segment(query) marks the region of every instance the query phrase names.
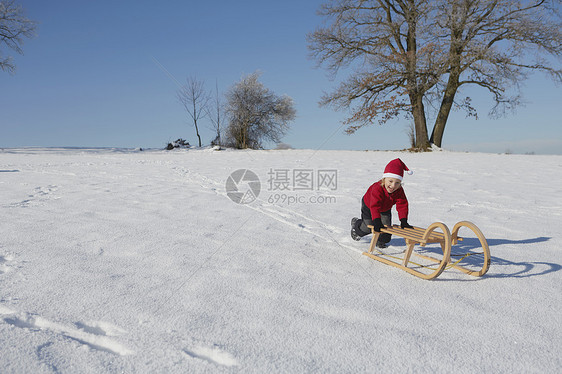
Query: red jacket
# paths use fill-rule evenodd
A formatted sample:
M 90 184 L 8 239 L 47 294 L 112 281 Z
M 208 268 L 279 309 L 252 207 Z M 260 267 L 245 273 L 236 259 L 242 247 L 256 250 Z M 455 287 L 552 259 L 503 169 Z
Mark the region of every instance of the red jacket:
M 370 186 L 363 198 L 366 205 L 370 209 L 372 218 L 373 220 L 381 217 L 380 213 L 390 210 L 395 204 L 400 219 L 408 217 L 408 202 L 403 188 L 400 188 L 391 194 L 381 185 L 381 181 L 379 181 Z

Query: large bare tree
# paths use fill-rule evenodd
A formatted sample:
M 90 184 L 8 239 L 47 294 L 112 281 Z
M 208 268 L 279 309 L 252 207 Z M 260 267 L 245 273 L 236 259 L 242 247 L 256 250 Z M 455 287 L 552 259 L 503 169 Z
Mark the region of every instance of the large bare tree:
M 30 38 L 34 36 L 36 24 L 25 16 L 24 12 L 21 6 L 15 4 L 14 0 L 0 0 L 0 47 L 5 46 L 19 54 L 23 54 L 22 44 L 25 37 Z M 0 69 L 8 72 L 12 74 L 16 71 L 12 56 L 4 57 L 0 50 Z
M 203 146 L 202 145 L 201 137 L 199 131 L 199 121 L 207 115 L 210 96 L 206 90 L 204 85 L 204 81 L 198 79 L 194 77 L 190 77 L 186 79 L 186 84 L 179 88 L 177 92 L 177 97 L 179 101 L 184 107 L 193 122 L 198 140 L 199 147 Z
M 476 85 L 489 91 L 495 103 L 493 113 L 497 114 L 518 104 L 518 83 L 534 70 L 549 73 L 557 81 L 562 81 L 562 71 L 554 61 L 562 55 L 562 35 L 559 8 L 560 0 L 334 0 L 322 6 L 319 13 L 328 19 L 328 24 L 309 35 L 309 47 L 313 57 L 335 74 L 342 68 L 350 68 L 352 72 L 335 90 L 322 98 L 321 105 L 332 105 L 337 109 L 349 110 L 351 114 L 346 121 L 348 133 L 353 133 L 358 129 L 377 120 L 382 124 L 402 114 L 414 120 L 415 146 L 424 150 L 431 143 L 441 147 L 444 130 L 450 111 L 455 107 L 465 109 L 470 116 L 477 114 L 470 97 L 456 98 L 463 86 Z M 427 129 L 427 107 L 436 108 L 435 122 L 430 138 Z M 510 88 L 515 88 L 515 93 L 509 96 Z M 555 57 L 549 62 L 545 57 Z
M 230 88 L 226 95 L 226 113 L 228 117 L 228 126 L 226 130 L 226 138 L 228 144 L 237 148 L 243 149 L 247 148 L 258 149 L 263 147 L 263 141 L 279 142 L 289 129 L 288 123 L 294 119 L 296 114 L 292 99 L 287 96 L 277 96 L 263 85 L 259 80 L 259 74 L 257 72 L 244 77 Z

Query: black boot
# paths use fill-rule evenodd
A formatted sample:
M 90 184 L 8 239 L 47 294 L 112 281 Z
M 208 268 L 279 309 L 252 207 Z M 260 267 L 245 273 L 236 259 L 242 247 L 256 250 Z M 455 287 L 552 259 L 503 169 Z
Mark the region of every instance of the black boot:
M 376 246 L 378 248 L 383 249 L 388 247 L 388 246 L 385 242 L 379 241 L 377 241 Z
M 358 241 L 362 238 L 361 237 L 356 231 L 355 226 L 356 228 L 356 223 L 358 220 L 357 216 L 351 219 L 351 236 L 353 240 Z

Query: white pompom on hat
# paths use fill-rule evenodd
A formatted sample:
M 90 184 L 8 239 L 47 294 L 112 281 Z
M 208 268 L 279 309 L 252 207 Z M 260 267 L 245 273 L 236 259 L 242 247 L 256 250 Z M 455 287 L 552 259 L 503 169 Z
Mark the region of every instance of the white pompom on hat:
M 401 159 L 397 158 L 389 162 L 386 167 L 384 171 L 383 178 L 395 178 L 401 180 L 403 179 L 403 175 L 405 170 L 409 175 L 413 174 L 403 162 Z

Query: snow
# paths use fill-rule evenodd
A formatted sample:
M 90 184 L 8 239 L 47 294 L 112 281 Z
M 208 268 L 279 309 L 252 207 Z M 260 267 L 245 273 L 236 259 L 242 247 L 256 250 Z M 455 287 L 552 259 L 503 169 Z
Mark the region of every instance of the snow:
M 107 149 L 25 149 L 0 149 L 0 373 L 130 373 L 240 372 L 249 373 L 304 373 L 412 372 L 421 373 L 483 372 L 553 373 L 562 371 L 561 255 L 562 219 L 562 157 L 447 152 L 415 153 L 303 150 L 247 151 L 200 149 L 166 151 Z M 449 268 L 435 280 L 426 281 L 361 255 L 370 246 L 368 237 L 356 243 L 349 237 L 350 219 L 359 214 L 360 200 L 367 187 L 379 178 L 387 162 L 399 156 L 415 174 L 405 176 L 404 187 L 410 203 L 409 223 L 425 228 L 437 220 L 451 227 L 460 220 L 473 221 L 486 235 L 493 259 L 489 272 L 480 279 Z M 259 177 L 261 189 L 257 201 L 236 205 L 228 196 L 224 182 L 236 169 L 249 169 Z M 313 190 L 293 188 L 298 172 L 313 173 Z M 393 237 L 387 252 L 399 258 L 405 248 L 403 239 Z M 477 239 L 468 232 L 461 248 L 478 252 Z M 322 170 L 337 175 L 337 184 L 319 185 Z M 251 189 L 251 181 L 239 188 Z

